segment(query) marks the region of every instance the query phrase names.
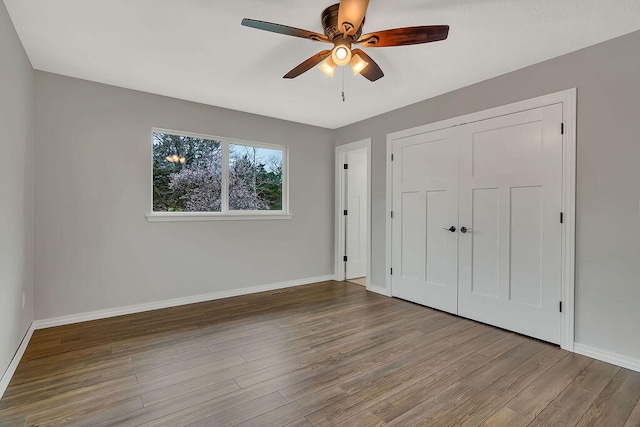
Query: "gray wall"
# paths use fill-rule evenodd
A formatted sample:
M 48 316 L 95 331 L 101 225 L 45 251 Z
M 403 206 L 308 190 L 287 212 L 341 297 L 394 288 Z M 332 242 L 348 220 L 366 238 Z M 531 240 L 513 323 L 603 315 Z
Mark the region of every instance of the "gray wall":
M 15 31 L 4 4 L 0 1 L 0 156 L 2 160 L 0 168 L 0 370 L 0 378 L 4 373 L 29 326 L 33 318 L 33 164 L 33 134 L 32 129 L 34 101 L 33 70 Z M 26 292 L 26 307 L 22 309 L 22 292 Z
M 36 318 L 40 319 L 318 276 L 333 274 L 333 133 L 328 130 L 99 84 L 37 71 L 36 76 L 36 258 Z M 171 129 L 285 145 L 289 145 L 291 220 L 180 222 L 149 223 L 145 217 L 151 207 L 151 127 Z
M 640 214 L 640 54 L 640 31 L 625 36 L 391 112 L 336 130 L 335 141 L 339 145 L 371 137 L 373 145 L 372 220 L 372 284 L 379 286 L 385 285 L 385 186 L 386 134 L 575 87 L 578 91 L 577 226 L 576 342 L 640 359 Z

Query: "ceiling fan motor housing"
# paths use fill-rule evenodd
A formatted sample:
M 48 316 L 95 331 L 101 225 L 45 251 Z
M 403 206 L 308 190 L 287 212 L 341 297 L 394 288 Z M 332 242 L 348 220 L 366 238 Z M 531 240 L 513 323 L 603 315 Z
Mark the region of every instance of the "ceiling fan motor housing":
M 339 4 L 335 4 L 330 6 L 324 10 L 321 16 L 321 20 L 325 35 L 331 40 L 344 38 L 343 31 L 339 28 L 338 24 Z M 345 36 L 352 42 L 358 41 L 362 33 L 365 20 L 364 18 L 356 34 Z

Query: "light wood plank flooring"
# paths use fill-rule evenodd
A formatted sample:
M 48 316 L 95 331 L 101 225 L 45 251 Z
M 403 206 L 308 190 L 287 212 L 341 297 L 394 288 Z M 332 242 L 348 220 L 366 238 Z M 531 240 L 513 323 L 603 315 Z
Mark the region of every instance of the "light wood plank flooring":
M 329 282 L 36 331 L 0 406 L 1 426 L 137 426 L 142 425 L 185 426 L 313 426 L 441 425 L 490 426 L 591 425 L 631 427 L 640 425 L 640 374 L 568 352 L 542 342 L 400 300 L 379 296 L 351 283 Z

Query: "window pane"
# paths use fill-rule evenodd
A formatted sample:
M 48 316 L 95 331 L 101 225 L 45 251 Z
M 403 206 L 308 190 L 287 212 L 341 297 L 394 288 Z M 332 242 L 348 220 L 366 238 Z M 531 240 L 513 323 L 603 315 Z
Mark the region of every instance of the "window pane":
M 283 152 L 277 149 L 269 149 L 243 145 L 229 144 L 229 210 L 282 210 L 282 174 Z
M 154 132 L 153 137 L 153 210 L 157 212 L 221 212 L 222 145 L 219 141 Z

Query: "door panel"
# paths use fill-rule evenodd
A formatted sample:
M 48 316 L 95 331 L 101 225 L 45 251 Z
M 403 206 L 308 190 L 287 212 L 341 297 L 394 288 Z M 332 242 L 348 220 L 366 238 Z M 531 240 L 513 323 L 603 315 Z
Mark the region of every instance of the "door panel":
M 442 224 L 446 224 L 448 220 L 448 207 L 450 194 L 445 191 L 426 191 L 426 281 L 431 284 L 446 287 L 449 278 L 447 253 L 443 250 L 447 245 L 447 241 L 448 237 L 442 229 Z
M 427 143 L 422 143 L 407 145 L 401 145 L 401 154 L 404 164 L 402 170 L 402 181 L 405 183 L 419 183 L 431 178 L 446 177 L 450 175 L 454 166 L 453 161 L 457 162 L 457 151 L 449 138 L 445 137 L 441 139 L 436 139 Z
M 467 125 L 459 140 L 460 155 L 459 213 L 460 225 L 471 229 L 467 234 L 460 234 L 458 307 L 460 315 L 556 343 L 560 342 L 560 316 L 558 305 L 561 295 L 561 225 L 559 221 L 562 192 L 562 137 L 560 133 L 562 109 L 559 104 Z
M 542 208 L 543 190 L 541 186 L 536 187 L 525 187 L 511 188 L 510 256 L 510 300 L 516 302 L 537 307 L 541 306 L 542 239 Z
M 473 216 L 472 221 L 475 232 L 472 242 L 472 249 L 474 256 L 472 260 L 472 281 L 471 285 L 473 293 L 494 298 L 498 298 L 498 283 L 499 261 L 498 253 L 499 243 L 499 189 L 473 189 Z
M 393 256 L 392 295 L 452 313 L 457 313 L 457 241 L 456 234 L 442 229 L 457 225 L 458 148 L 453 137 L 455 130 L 446 130 L 394 141 L 393 183 Z
M 539 170 L 542 159 L 543 143 L 543 136 L 541 130 L 542 123 L 538 121 L 516 124 L 502 128 L 482 130 L 474 133 L 472 141 L 473 147 L 473 177 L 504 175 L 534 171 Z
M 401 271 L 399 272 L 403 278 L 419 281 L 424 281 L 424 276 L 425 254 L 424 223 L 423 218 L 425 217 L 424 200 L 424 193 L 418 192 L 407 192 L 402 194 L 401 225 L 402 234 L 401 239 Z

